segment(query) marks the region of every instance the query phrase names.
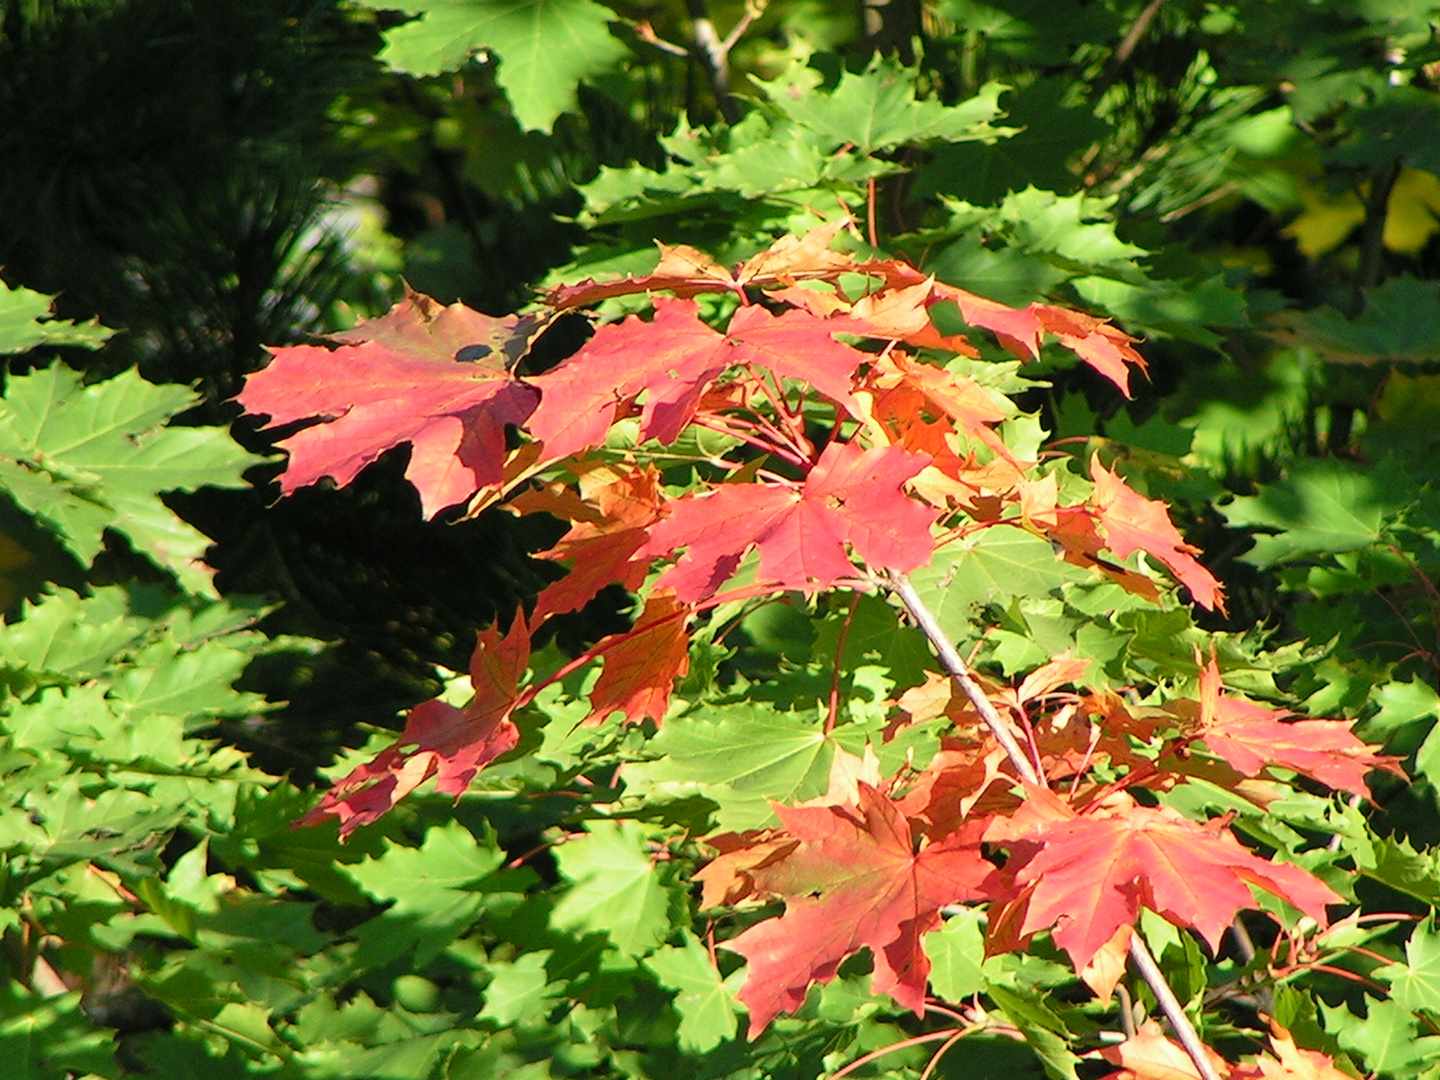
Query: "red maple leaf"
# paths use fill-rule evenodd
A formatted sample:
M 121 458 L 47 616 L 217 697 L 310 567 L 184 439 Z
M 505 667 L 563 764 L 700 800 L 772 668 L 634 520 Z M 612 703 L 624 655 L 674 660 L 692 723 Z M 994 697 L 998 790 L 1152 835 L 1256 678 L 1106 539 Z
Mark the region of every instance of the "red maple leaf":
M 1363 796 L 1367 795 L 1366 775 L 1377 768 L 1404 776 L 1395 759 L 1378 755 L 1353 734 L 1347 721 L 1286 718 L 1291 715 L 1243 699 L 1224 695 L 1219 668 L 1213 656 L 1200 677 L 1199 728 L 1197 733 L 1207 748 L 1244 776 L 1258 776 L 1271 765 L 1293 770 L 1335 788 Z
M 305 345 L 275 348 L 270 366 L 248 377 L 238 400 L 248 412 L 270 416 L 270 428 L 302 421 L 317 422 L 278 443 L 291 455 L 280 482 L 285 495 L 328 476 L 343 487 L 385 451 L 408 442 L 413 450 L 405 475 L 419 492 L 427 518 L 504 479 L 505 425 L 522 423 L 537 405 L 537 392 L 512 377 L 504 360 L 521 352 L 536 323 L 513 316 L 498 320 L 456 305 L 444 309 L 414 293 L 384 317 L 363 323 L 337 339 L 348 343 L 336 349 Z
M 540 315 L 494 317 L 474 310 L 459 302 L 446 306 L 407 287 L 405 298 L 382 316 L 361 321 L 351 329 L 326 335 L 331 341 L 354 345 L 374 341 L 412 356 L 473 362 L 493 357 L 512 367 L 525 355 L 535 336 L 549 321 Z
M 995 824 L 986 839 L 1011 842 L 1011 859 L 1016 897 L 1029 896 L 1020 933 L 1027 935 L 1051 926 L 1055 943 L 1069 954 L 1078 972 L 1122 927 L 1134 925 L 1143 906 L 1175 924 L 1194 929 L 1214 949 L 1239 910 L 1256 906 L 1246 882 L 1274 894 L 1323 924 L 1326 904 L 1342 902 L 1330 888 L 1297 866 L 1271 863 L 1246 850 L 1228 831 L 1222 819 L 1199 825 L 1167 807 L 1144 807 L 1121 795 L 1083 815 L 1071 816 L 1048 792 L 1032 792 L 1016 817 Z
M 1129 386 L 1129 370 L 1132 366 L 1144 372 L 1146 368 L 1145 359 L 1131 346 L 1136 340 L 1103 320 L 1080 312 L 1045 304 L 1031 304 L 1042 328 L 1055 336 L 1056 340 L 1117 386 L 1127 398 L 1131 397 Z
M 433 774 L 439 791 L 459 797 L 480 769 L 517 745 L 519 732 L 509 717 L 518 697 L 517 686 L 530 658 L 530 638 L 522 613 L 518 613 L 509 633 L 502 639 L 494 626 L 481 632 L 472 657 L 470 675 L 475 697 L 463 710 L 436 699 L 412 708 L 397 742 L 337 782 L 300 824 L 317 824 L 332 816 L 338 819 L 342 837 L 362 825 L 374 821 Z
M 776 316 L 756 304 L 736 311 L 725 334 L 736 350 L 737 362 L 762 365 L 779 378 L 793 378 L 807 384 L 829 400 L 843 407 L 852 415 L 859 415 L 851 387 L 852 377 L 859 365 L 870 361 L 872 356 L 835 340 L 832 335 L 840 332 L 861 335 L 874 332 L 867 323 L 843 316 L 821 319 L 805 310 L 789 309 Z
M 1138 549 L 1162 561 L 1190 591 L 1195 601 L 1208 610 L 1224 610 L 1220 584 L 1211 573 L 1193 557 L 1200 551 L 1185 542 L 1171 521 L 1164 502 L 1144 498 L 1132 489 L 1117 475 L 1106 469 L 1095 456 L 1091 462 L 1091 473 L 1095 483 L 1094 504 L 1107 547 L 1121 560 Z
M 843 959 L 868 946 L 874 959 L 873 992 L 889 994 L 896 1002 L 921 1014 L 930 965 L 922 946 L 923 935 L 940 925 L 940 909 L 948 904 L 986 897 L 995 869 L 981 857 L 979 843 L 983 821 L 972 822 L 942 840 L 916 848 L 909 822 L 889 798 L 861 780 L 856 803 L 774 808 L 784 828 L 754 834 L 755 858 L 745 861 L 738 837 L 727 845 L 728 864 L 744 870 L 743 891 L 785 899 L 785 914 L 756 924 L 721 947 L 747 957 L 748 969 L 739 997 L 749 1010 L 749 1037 L 755 1038 L 777 1014 L 798 1010 L 811 984 L 831 981 Z M 726 890 L 706 880 L 707 895 Z
M 526 426 L 529 433 L 543 444 L 546 459 L 557 460 L 602 444 L 620 408 L 644 393 L 640 425 L 641 437 L 671 444 L 693 419 L 702 396 L 720 374 L 737 365 L 764 365 L 778 378 L 798 378 L 852 412 L 851 375 L 870 355 L 835 340 L 833 333 L 858 331 L 842 320 L 821 320 L 805 311 L 789 310 L 776 317 L 757 305 L 737 310 L 723 335 L 700 320 L 693 300 L 656 299 L 653 321 L 631 316 L 620 323 L 601 326 L 582 349 L 550 371 L 530 381 L 542 392 L 541 402 Z
M 1145 361 L 1131 345 L 1137 340 L 1098 318 L 1053 305 L 1034 302 L 1019 310 L 950 285 L 934 282 L 929 304 L 953 301 L 966 324 L 991 331 L 1002 346 L 1023 360 L 1038 358 L 1043 333 L 1051 333 L 1058 342 L 1111 381 L 1129 398 L 1128 374 L 1131 366 L 1146 371 Z M 883 277 L 890 286 L 909 287 L 929 280 L 918 270 L 897 261 L 874 261 L 857 265 L 857 270 Z
M 617 710 L 622 711 L 627 722 L 637 722 L 648 716 L 658 723 L 663 719 L 675 679 L 683 676 L 689 670 L 689 636 L 685 625 L 690 608 L 678 602 L 672 592 L 657 589 L 648 599 L 633 628 L 626 633 L 599 643 L 604 657 L 604 668 L 590 695 L 591 713 L 587 721 L 600 722 Z M 606 649 L 606 641 L 616 642 Z
M 674 588 L 681 602 L 693 603 L 710 596 L 733 572 L 752 545 L 760 550 L 759 583 L 813 592 L 857 573 L 846 546 L 872 566 L 904 572 L 927 563 L 934 547 L 930 531 L 933 512 L 905 495 L 901 485 L 927 465 L 929 458 L 892 447 L 863 450 L 852 443 L 830 443 L 803 483 L 738 483 L 674 501 L 668 517 L 653 527 L 645 556 L 668 556 L 681 547 L 689 549 L 679 562 L 661 575 L 656 586 Z
M 691 300 L 657 299 L 651 322 L 632 315 L 620 323 L 601 326 L 581 349 L 553 369 L 530 380 L 542 393 L 541 403 L 527 425 L 528 432 L 543 444 L 545 456 L 553 461 L 603 444 L 620 406 L 647 390 L 641 425 L 642 436 L 671 443 L 693 418 L 697 403 L 709 384 L 734 361 L 722 335 L 698 319 L 698 307 Z

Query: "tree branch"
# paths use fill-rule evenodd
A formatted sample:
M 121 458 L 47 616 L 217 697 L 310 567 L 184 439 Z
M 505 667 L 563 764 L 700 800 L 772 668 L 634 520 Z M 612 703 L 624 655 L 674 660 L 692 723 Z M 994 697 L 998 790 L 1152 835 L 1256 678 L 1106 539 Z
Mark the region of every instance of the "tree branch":
M 728 56 L 735 34 L 722 41 L 709 15 L 705 0 L 686 0 L 687 11 L 691 19 L 696 54 L 707 69 L 720 113 L 727 123 L 734 125 L 741 117 L 741 112 L 732 92 L 728 64 Z
M 941 629 L 936 618 L 924 603 L 906 576 L 891 572 L 887 585 L 900 600 L 935 649 L 944 668 L 969 699 L 1005 751 L 1012 766 L 1021 779 L 1037 786 L 1043 783 L 1042 777 L 1020 747 L 1013 733 L 970 673 L 968 666 Z M 1204 1080 L 1220 1080 L 1206 1053 L 1204 1045 L 1137 930 L 1132 930 L 1129 953 L 1133 968 L 1152 990 L 1163 1013 Z
M 1043 778 L 1021 748 L 1009 726 L 1000 715 L 971 674 L 967 664 L 943 632 L 934 614 L 930 611 L 905 575 L 890 573 L 887 586 L 900 599 L 915 622 L 930 641 L 946 671 L 965 694 L 1003 749 L 1020 779 L 1037 787 L 1043 785 Z
M 1136 927 L 1131 932 L 1129 954 L 1133 967 L 1154 993 L 1161 1011 L 1170 1023 L 1180 1043 L 1196 1067 L 1203 1080 L 1221 1080 L 1210 1060 L 1205 1047 L 1184 1009 L 1174 994 Z
M 1097 102 L 1116 81 L 1166 0 L 1151 0 L 1135 20 L 1107 61 L 1102 74 L 1091 89 L 1089 98 L 1092 103 Z
M 1366 202 L 1365 215 L 1360 238 L 1360 264 L 1356 278 L 1350 313 L 1352 318 L 1358 317 L 1365 309 L 1365 291 L 1379 282 L 1383 252 L 1383 234 L 1388 212 L 1388 201 L 1402 169 L 1402 162 L 1398 158 L 1376 170 L 1371 180 L 1371 187 Z

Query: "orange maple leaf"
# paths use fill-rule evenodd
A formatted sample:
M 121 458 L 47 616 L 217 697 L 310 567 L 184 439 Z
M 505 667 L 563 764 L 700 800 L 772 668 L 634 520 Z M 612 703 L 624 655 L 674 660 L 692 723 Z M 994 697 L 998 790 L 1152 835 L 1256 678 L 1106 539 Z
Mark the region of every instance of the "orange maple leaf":
M 1132 489 L 1117 475 L 1104 467 L 1096 456 L 1091 461 L 1091 473 L 1095 483 L 1094 502 L 1107 547 L 1122 560 L 1138 549 L 1162 561 L 1190 591 L 1195 601 L 1208 610 L 1224 610 L 1221 588 L 1214 576 L 1193 557 L 1200 551 L 1185 542 L 1171 521 L 1164 503 L 1144 498 Z
M 568 575 L 542 589 L 531 617 L 533 626 L 553 615 L 580 609 L 610 583 L 617 583 L 633 593 L 648 574 L 649 560 L 635 558 L 648 539 L 648 530 L 659 517 L 662 498 L 660 475 L 655 468 L 587 461 L 573 467 L 579 478 L 579 494 L 569 486 L 557 483 L 522 493 L 508 504 L 519 513 L 545 512 L 572 522 L 571 529 L 550 548 L 534 557 L 571 563 Z
M 632 295 L 650 291 L 665 291 L 682 298 L 718 291 L 742 294 L 747 287 L 763 287 L 803 280 L 832 278 L 854 267 L 853 256 L 828 249 L 837 235 L 852 223 L 848 217 L 812 229 L 803 236 L 783 235 L 771 246 L 732 271 L 696 249 L 687 245 L 669 246 L 657 242 L 661 257 L 651 273 L 599 282 L 591 278 L 577 284 L 556 286 L 547 296 L 549 306 L 560 311 L 584 307 L 612 297 Z
M 689 635 L 685 623 L 691 607 L 679 602 L 672 591 L 657 589 L 648 599 L 643 610 L 630 631 L 601 642 L 604 658 L 604 668 L 590 695 L 591 713 L 586 722 L 599 723 L 616 710 L 622 711 L 627 722 L 638 722 L 647 716 L 659 723 L 664 717 L 675 679 L 682 677 L 689 670 Z

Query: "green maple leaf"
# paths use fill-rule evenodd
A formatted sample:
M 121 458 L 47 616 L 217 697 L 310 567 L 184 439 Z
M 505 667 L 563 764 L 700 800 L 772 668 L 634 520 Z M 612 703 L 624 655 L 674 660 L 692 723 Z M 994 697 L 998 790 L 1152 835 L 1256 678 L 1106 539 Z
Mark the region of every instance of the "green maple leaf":
M 715 822 L 717 828 L 739 830 L 774 824 L 771 800 L 793 804 L 826 792 L 835 743 L 824 731 L 819 716 L 782 713 L 757 702 L 705 709 L 704 714 L 674 718 L 648 743 L 659 759 L 626 767 L 627 790 L 655 802 L 698 795 L 716 803 Z
M 608 23 L 618 17 L 609 9 L 590 0 L 360 0 L 372 8 L 404 10 L 421 18 L 385 32 L 386 45 L 380 55 L 393 69 L 428 77 L 458 68 L 474 55 L 494 52 L 501 62 L 496 77 L 511 103 L 512 111 L 523 128 L 549 130 L 560 113 L 575 109 L 577 83 L 612 68 L 629 51 L 609 33 Z
M 1377 970 L 1376 977 L 1390 982 L 1394 1000 L 1413 1012 L 1423 1010 L 1440 1015 L 1440 934 L 1435 931 L 1433 916 L 1417 926 L 1406 948 L 1406 964 L 1391 965 Z
M 503 1027 L 545 1016 L 556 999 L 562 996 L 562 988 L 551 982 L 545 966 L 551 954 L 550 949 L 521 954 L 513 962 L 493 961 L 488 965 L 492 978 L 485 991 L 485 1006 L 478 1015 Z
M 929 565 L 910 574 L 912 583 L 953 641 L 968 635 L 974 606 L 988 604 L 1007 606 L 1017 598 L 1048 596 L 1067 583 L 1091 580 L 1092 573 L 1058 559 L 1050 543 L 1018 528 L 992 528 L 964 541 L 948 544 L 938 549 Z
M 473 922 L 486 900 L 480 883 L 500 867 L 504 857 L 489 838 L 479 840 L 459 823 L 453 821 L 427 831 L 422 847 L 412 848 L 388 843 L 382 855 L 345 868 L 343 872 L 375 899 L 394 902 L 390 908 L 360 929 L 360 962 L 369 965 L 383 964 L 415 946 L 417 966 L 434 958 Z
M 60 365 L 10 378 L 0 409 L 0 484 L 16 504 L 41 520 L 76 557 L 87 565 L 100 553 L 107 528 L 124 536 L 134 549 L 171 573 L 191 593 L 214 595 L 209 572 L 200 561 L 211 540 L 176 516 L 159 498 L 161 491 L 192 491 L 202 486 L 243 487 L 242 471 L 264 459 L 243 450 L 222 428 L 164 428 L 169 418 L 194 404 L 197 396 L 184 386 L 150 384 L 131 369 L 106 382 L 85 386 L 78 374 Z
M 1419 1075 L 1440 1055 L 1440 1037 L 1419 1035 L 1419 1026 L 1409 1009 L 1394 1000 L 1380 1000 L 1366 997 L 1366 1018 L 1359 1018 L 1343 1004 L 1333 1007 L 1321 1003 L 1325 1029 L 1332 1032 L 1345 1050 L 1362 1056 L 1368 1069 L 1402 1078 Z
M 780 111 L 796 123 L 831 139 L 836 145 L 851 143 L 862 155 L 903 144 L 942 140 L 949 142 L 997 139 L 1015 130 L 990 126 L 1002 113 L 997 100 L 1007 87 L 996 83 L 985 84 L 974 97 L 954 107 L 932 100 L 916 99 L 916 74 L 891 59 L 877 57 L 861 75 L 843 72 L 833 92 L 816 92 L 821 76 L 811 68 L 798 68 L 771 82 L 758 82 Z
M 923 947 L 931 962 L 930 985 L 936 995 L 946 1001 L 961 1001 L 987 988 L 987 980 L 982 969 L 984 961 L 984 930 L 981 922 L 982 912 L 975 908 L 964 908 L 947 919 L 941 929 L 926 934 Z
M 1406 501 L 1413 486 L 1393 459 L 1387 459 L 1377 467 L 1363 470 L 1336 460 L 1315 461 L 1296 467 L 1284 481 L 1263 486 L 1257 495 L 1237 499 L 1221 510 L 1230 524 L 1276 530 L 1275 535 L 1258 536 L 1255 548 L 1242 557 L 1245 561 L 1264 568 L 1294 557 L 1355 551 L 1376 542 Z
M 51 313 L 52 297 L 21 287 L 11 288 L 0 281 L 0 354 L 20 353 L 42 345 L 54 346 L 65 345 L 97 348 L 114 332 L 93 321 L 83 324 L 52 318 Z
M 601 820 L 588 823 L 589 835 L 560 846 L 555 853 L 563 876 L 573 884 L 556 905 L 551 922 L 558 928 L 578 932 L 603 931 L 622 953 L 634 956 L 645 955 L 671 933 L 671 891 L 645 847 L 645 832 L 633 822 Z
M 680 1048 L 689 1053 L 707 1054 L 720 1043 L 735 1038 L 737 1013 L 735 996 L 744 971 L 736 971 L 723 980 L 705 948 L 694 934 L 687 930 L 682 932 L 683 946 L 663 946 L 645 961 L 645 965 L 657 978 L 662 986 L 677 991 L 673 1005 L 680 1017 L 678 1040 Z

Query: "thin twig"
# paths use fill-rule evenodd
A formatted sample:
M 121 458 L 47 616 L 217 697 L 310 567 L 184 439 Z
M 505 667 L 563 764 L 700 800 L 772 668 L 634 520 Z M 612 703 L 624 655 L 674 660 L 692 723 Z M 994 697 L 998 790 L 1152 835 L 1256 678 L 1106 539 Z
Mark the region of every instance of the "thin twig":
M 1013 732 L 972 676 L 968 666 L 940 627 L 937 619 L 928 608 L 905 575 L 891 572 L 887 585 L 900 599 L 915 622 L 930 641 L 946 671 L 966 695 L 1003 749 L 1020 779 L 1029 784 L 1043 786 L 1042 778 L 1019 745 Z
M 948 1040 L 957 1033 L 957 1029 L 945 1029 L 898 1041 L 871 1052 L 855 1060 L 830 1076 L 830 1080 L 839 1080 L 860 1068 L 893 1052 L 915 1046 L 933 1042 Z M 974 1028 L 958 1029 L 960 1034 L 967 1033 Z
M 1135 1009 L 1133 1000 L 1126 986 L 1121 982 L 1116 984 L 1115 989 L 1120 1001 L 1120 1018 L 1123 1033 L 1128 1040 L 1136 1037 Z
M 869 242 L 872 248 L 879 248 L 876 220 L 876 179 L 872 177 L 867 180 L 867 234 Z
M 1184 1009 L 1174 994 L 1137 929 L 1131 933 L 1129 955 L 1134 968 L 1155 995 L 1161 1011 L 1170 1023 L 1180 1043 L 1196 1067 L 1203 1080 L 1221 1080 L 1210 1060 L 1205 1047 Z
M 765 10 L 768 0 L 747 0 L 746 9 L 743 15 L 722 42 L 723 51 L 727 54 L 733 49 L 745 31 L 755 19 L 759 17 Z
M 841 669 L 841 662 L 861 594 L 857 592 L 852 594 L 852 598 L 837 641 L 831 682 L 827 720 L 824 730 L 827 736 L 833 731 L 838 715 L 838 697 Z
M 1237 914 L 1230 927 L 1231 934 L 1243 962 L 1247 966 L 1252 963 L 1256 955 L 1255 945 L 1251 936 L 1241 917 Z
M 1090 91 L 1090 102 L 1098 101 L 1103 95 L 1118 79 L 1125 65 L 1133 54 L 1155 17 L 1166 0 L 1152 0 L 1139 14 L 1108 60 L 1100 77 Z
M 1161 215 L 1159 221 L 1166 224 L 1171 223 L 1214 202 L 1226 197 L 1239 189 L 1239 183 L 1231 181 L 1223 184 L 1209 192 L 1178 208 Z
M 1360 240 L 1360 263 L 1356 278 L 1350 313 L 1352 319 L 1362 314 L 1366 306 L 1365 291 L 1379 282 L 1383 253 L 1383 237 L 1390 197 L 1402 167 L 1400 159 L 1396 159 L 1376 171 L 1371 181 L 1371 188 L 1367 198 Z
M 710 17 L 705 0 L 687 0 L 686 5 L 691 21 L 696 54 L 708 71 L 720 113 L 727 123 L 733 125 L 741 118 L 740 108 L 732 93 L 728 62 L 729 47 L 719 36 Z
M 670 55 L 682 58 L 690 58 L 691 51 L 683 46 L 677 45 L 660 38 L 647 20 L 633 24 L 632 28 L 637 36 L 643 41 Z

